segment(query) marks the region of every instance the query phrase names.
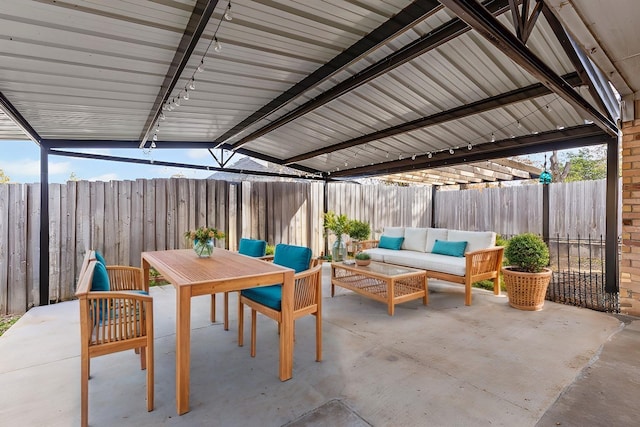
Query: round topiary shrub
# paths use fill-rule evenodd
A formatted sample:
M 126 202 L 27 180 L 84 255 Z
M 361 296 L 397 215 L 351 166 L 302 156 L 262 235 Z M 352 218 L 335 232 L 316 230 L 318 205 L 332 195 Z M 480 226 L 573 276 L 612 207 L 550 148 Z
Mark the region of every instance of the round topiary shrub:
M 549 263 L 549 250 L 546 244 L 541 237 L 532 233 L 525 233 L 520 235 L 512 237 L 509 241 L 505 249 L 504 255 L 508 259 L 509 265 L 515 267 L 513 270 L 531 273 L 537 273 L 542 271 Z

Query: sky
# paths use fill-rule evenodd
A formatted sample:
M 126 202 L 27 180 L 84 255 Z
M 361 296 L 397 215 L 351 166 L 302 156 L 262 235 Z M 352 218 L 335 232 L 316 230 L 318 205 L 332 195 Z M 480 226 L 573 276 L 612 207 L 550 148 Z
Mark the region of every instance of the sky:
M 177 174 L 185 177 L 202 179 L 210 176 L 213 172 L 183 168 L 171 168 L 163 166 L 141 165 L 128 163 L 90 159 L 85 159 L 55 155 L 49 155 L 49 183 L 64 183 L 68 181 L 72 173 L 80 180 L 99 181 L 122 180 L 134 180 L 138 178 L 169 178 Z M 36 183 L 40 181 L 40 148 L 35 142 L 29 141 L 0 141 L 0 167 L 9 178 L 11 183 Z M 190 149 L 186 150 L 174 149 L 155 149 L 148 155 L 137 149 L 94 149 L 92 150 L 76 150 L 81 152 L 122 157 L 129 157 L 186 164 L 218 166 L 207 149 Z M 237 159 L 244 157 L 236 154 Z M 232 159 L 231 164 L 238 160 Z
M 92 181 L 133 180 L 140 178 L 150 179 L 157 178 L 169 178 L 176 175 L 188 178 L 201 179 L 209 177 L 213 172 L 186 168 L 172 168 L 164 166 L 142 165 L 120 162 L 91 159 L 85 159 L 55 155 L 49 155 L 49 183 L 66 183 L 73 174 L 77 179 Z M 40 147 L 31 140 L 26 141 L 0 141 L 0 167 L 9 178 L 11 183 L 36 183 L 40 181 Z M 79 152 L 122 157 L 127 157 L 187 164 L 218 166 L 207 149 L 156 149 L 147 154 L 139 149 L 86 149 Z M 544 158 L 543 154 L 526 156 L 536 164 L 541 166 Z M 229 166 L 245 156 L 237 155 L 229 162 Z

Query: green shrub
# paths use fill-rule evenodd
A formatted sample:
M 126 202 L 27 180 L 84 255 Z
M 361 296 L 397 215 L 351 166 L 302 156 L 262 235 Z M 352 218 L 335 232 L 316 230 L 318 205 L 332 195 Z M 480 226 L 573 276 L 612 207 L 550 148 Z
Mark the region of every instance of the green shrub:
M 265 255 L 274 255 L 275 253 L 275 247 L 276 246 L 267 244 L 266 249 Z
M 371 233 L 370 223 L 357 220 L 350 221 L 348 234 L 353 240 L 359 241 L 368 239 Z
M 549 250 L 546 244 L 540 236 L 530 233 L 525 233 L 511 238 L 506 246 L 504 255 L 508 260 L 508 264 L 515 267 L 515 270 L 524 272 L 537 273 L 549 264 Z
M 362 260 L 367 260 L 371 259 L 370 255 L 368 253 L 364 252 L 360 252 L 355 255 L 355 259 Z

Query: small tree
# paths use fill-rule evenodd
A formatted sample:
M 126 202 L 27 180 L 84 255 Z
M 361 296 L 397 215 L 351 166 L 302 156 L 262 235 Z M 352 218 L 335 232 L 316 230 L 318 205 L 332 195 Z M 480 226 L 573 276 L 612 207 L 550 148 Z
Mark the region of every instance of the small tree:
M 6 183 L 10 182 L 10 177 L 6 175 L 2 169 L 0 169 L 0 183 Z

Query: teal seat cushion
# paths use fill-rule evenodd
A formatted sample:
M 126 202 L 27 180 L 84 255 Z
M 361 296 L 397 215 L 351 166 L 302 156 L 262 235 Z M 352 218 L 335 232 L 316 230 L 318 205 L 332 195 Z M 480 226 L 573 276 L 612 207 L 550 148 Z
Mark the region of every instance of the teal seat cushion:
M 271 285 L 273 286 L 268 286 L 252 288 L 241 291 L 242 296 L 244 296 L 263 305 L 278 311 L 281 311 L 281 300 L 282 298 L 281 285 Z
M 382 235 L 379 240 L 378 247 L 381 248 L 395 250 L 400 250 L 405 237 L 393 237 Z
M 278 244 L 275 249 L 274 259 L 273 263 L 293 269 L 297 273 L 307 270 L 309 267 L 312 255 L 312 252 L 310 248 L 284 244 Z
M 467 246 L 468 241 L 445 241 L 436 239 L 431 253 L 437 254 L 446 255 L 457 257 L 464 257 L 465 250 Z
M 100 262 L 101 262 L 105 267 L 107 264 L 104 258 L 100 252 L 96 251 L 95 250 L 95 255 L 96 259 Z
M 242 238 L 239 244 L 239 248 L 238 252 L 244 255 L 254 257 L 261 257 L 265 255 L 267 243 L 263 240 L 258 240 L 252 239 Z
M 97 261 L 94 270 L 92 281 L 91 291 L 110 291 L 110 286 L 109 279 L 106 267 L 101 261 Z

